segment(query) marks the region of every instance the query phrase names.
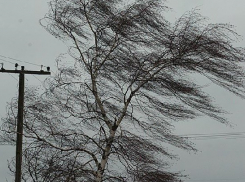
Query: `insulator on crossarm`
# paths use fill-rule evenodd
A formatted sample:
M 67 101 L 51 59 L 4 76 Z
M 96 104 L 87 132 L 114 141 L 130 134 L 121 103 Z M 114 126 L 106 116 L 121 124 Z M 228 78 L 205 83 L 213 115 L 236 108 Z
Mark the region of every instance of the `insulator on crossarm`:
M 19 66 L 17 62 L 15 65 L 15 69 L 16 71 L 18 66 Z
M 0 63 L 2 66 L 1 65 L 1 70 L 5 70 L 3 67 L 4 63 Z

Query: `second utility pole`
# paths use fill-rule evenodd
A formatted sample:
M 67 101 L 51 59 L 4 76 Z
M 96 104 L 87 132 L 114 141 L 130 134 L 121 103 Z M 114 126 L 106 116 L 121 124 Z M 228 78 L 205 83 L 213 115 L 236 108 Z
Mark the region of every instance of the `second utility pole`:
M 22 150 L 23 132 L 23 120 L 24 102 L 24 86 L 25 74 L 31 74 L 46 75 L 50 75 L 50 69 L 51 68 L 47 67 L 47 71 L 39 70 L 41 71 L 32 71 L 24 70 L 24 66 L 21 66 L 21 70 L 17 70 L 18 63 L 17 65 L 16 63 L 15 68 L 17 69 L 13 70 L 5 70 L 2 64 L 2 69 L 1 67 L 0 72 L 7 73 L 19 73 L 19 89 L 18 104 L 18 108 L 17 127 L 17 131 L 16 150 L 16 165 L 15 182 L 21 182 L 22 154 Z

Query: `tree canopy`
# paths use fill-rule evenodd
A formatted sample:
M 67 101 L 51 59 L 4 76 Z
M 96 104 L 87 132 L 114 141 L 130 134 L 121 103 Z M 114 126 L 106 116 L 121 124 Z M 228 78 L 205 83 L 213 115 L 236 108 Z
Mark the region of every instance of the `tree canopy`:
M 187 150 L 195 150 L 190 142 L 185 138 L 171 134 L 174 122 L 192 119 L 204 114 L 209 116 L 222 123 L 227 123 L 223 116 L 223 111 L 214 105 L 210 96 L 203 91 L 202 85 L 192 79 L 192 75 L 201 75 L 218 85 L 243 98 L 245 91 L 244 79 L 245 75 L 240 63 L 245 60 L 244 49 L 233 46 L 234 41 L 240 39 L 230 24 L 211 24 L 195 10 L 185 14 L 174 23 L 167 21 L 162 13 L 168 9 L 162 0 L 135 0 L 130 2 L 122 0 L 51 0 L 50 5 L 50 11 L 41 21 L 42 26 L 51 34 L 69 45 L 69 56 L 62 56 L 57 59 L 58 73 L 45 81 L 45 92 L 40 94 L 38 90 L 30 89 L 25 96 L 25 113 L 24 130 L 25 144 L 23 174 L 23 179 L 39 182 L 43 181 L 48 182 L 104 181 L 109 182 L 123 181 L 146 182 L 152 181 L 163 182 L 179 182 L 182 176 L 178 173 L 171 173 L 168 168 L 167 158 L 175 158 L 173 154 L 169 153 L 165 143 Z M 2 139 L 11 142 L 15 141 L 16 105 L 11 103 L 8 116 L 4 120 Z

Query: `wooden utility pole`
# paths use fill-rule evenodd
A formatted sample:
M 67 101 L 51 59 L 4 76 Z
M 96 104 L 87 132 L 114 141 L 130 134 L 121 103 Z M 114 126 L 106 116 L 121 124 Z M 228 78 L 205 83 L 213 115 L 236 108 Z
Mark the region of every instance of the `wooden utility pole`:
M 19 89 L 18 104 L 18 108 L 17 125 L 17 132 L 16 149 L 16 167 L 15 182 L 21 182 L 21 174 L 22 156 L 22 149 L 23 131 L 23 119 L 24 101 L 24 75 L 23 73 L 19 73 Z
M 23 131 L 23 121 L 24 101 L 24 86 L 25 74 L 31 74 L 46 75 L 50 75 L 50 69 L 51 68 L 47 67 L 47 71 L 43 71 L 42 69 L 42 67 L 40 71 L 34 71 L 24 70 L 24 66 L 21 66 L 21 70 L 17 70 L 18 64 L 15 64 L 15 70 L 5 70 L 3 67 L 3 63 L 2 65 L 2 69 L 1 67 L 0 72 L 7 73 L 19 73 L 19 89 L 18 104 L 18 108 L 17 127 L 17 131 L 16 150 L 16 165 L 15 182 L 21 182 L 21 176 L 22 156 L 22 151 Z

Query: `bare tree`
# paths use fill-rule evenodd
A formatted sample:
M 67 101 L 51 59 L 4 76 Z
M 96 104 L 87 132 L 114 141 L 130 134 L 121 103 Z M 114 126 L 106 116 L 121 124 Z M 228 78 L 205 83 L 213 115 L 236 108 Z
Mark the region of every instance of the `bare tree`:
M 169 153 L 165 144 L 188 150 L 195 150 L 187 139 L 172 134 L 173 125 L 174 121 L 181 121 L 195 118 L 202 114 L 207 115 L 223 123 L 228 123 L 222 116 L 223 112 L 220 108 L 214 106 L 210 97 L 202 90 L 202 86 L 192 79 L 193 74 L 205 77 L 220 86 L 243 98 L 244 94 L 244 81 L 245 75 L 240 65 L 245 59 L 244 49 L 233 47 L 233 42 L 239 38 L 230 25 L 226 24 L 207 24 L 206 20 L 196 11 L 192 11 L 183 15 L 174 25 L 170 23 L 161 15 L 167 8 L 161 0 L 136 0 L 128 3 L 122 0 L 53 0 L 50 4 L 50 11 L 41 22 L 48 32 L 70 45 L 69 54 L 75 62 L 61 62 L 70 58 L 58 58 L 58 74 L 46 81 L 46 92 L 40 95 L 38 91 L 30 90 L 26 93 L 24 133 L 26 147 L 24 153 L 24 179 L 39 182 L 43 181 L 48 182 L 62 181 L 67 182 L 95 181 L 99 182 L 104 181 L 109 182 L 124 181 L 147 182 L 151 181 L 164 182 L 176 182 L 181 180 L 181 174 L 169 172 L 167 158 L 175 158 L 173 154 Z M 10 142 L 15 140 L 12 136 L 15 126 L 16 108 L 10 106 L 10 115 L 4 120 L 3 137 Z

